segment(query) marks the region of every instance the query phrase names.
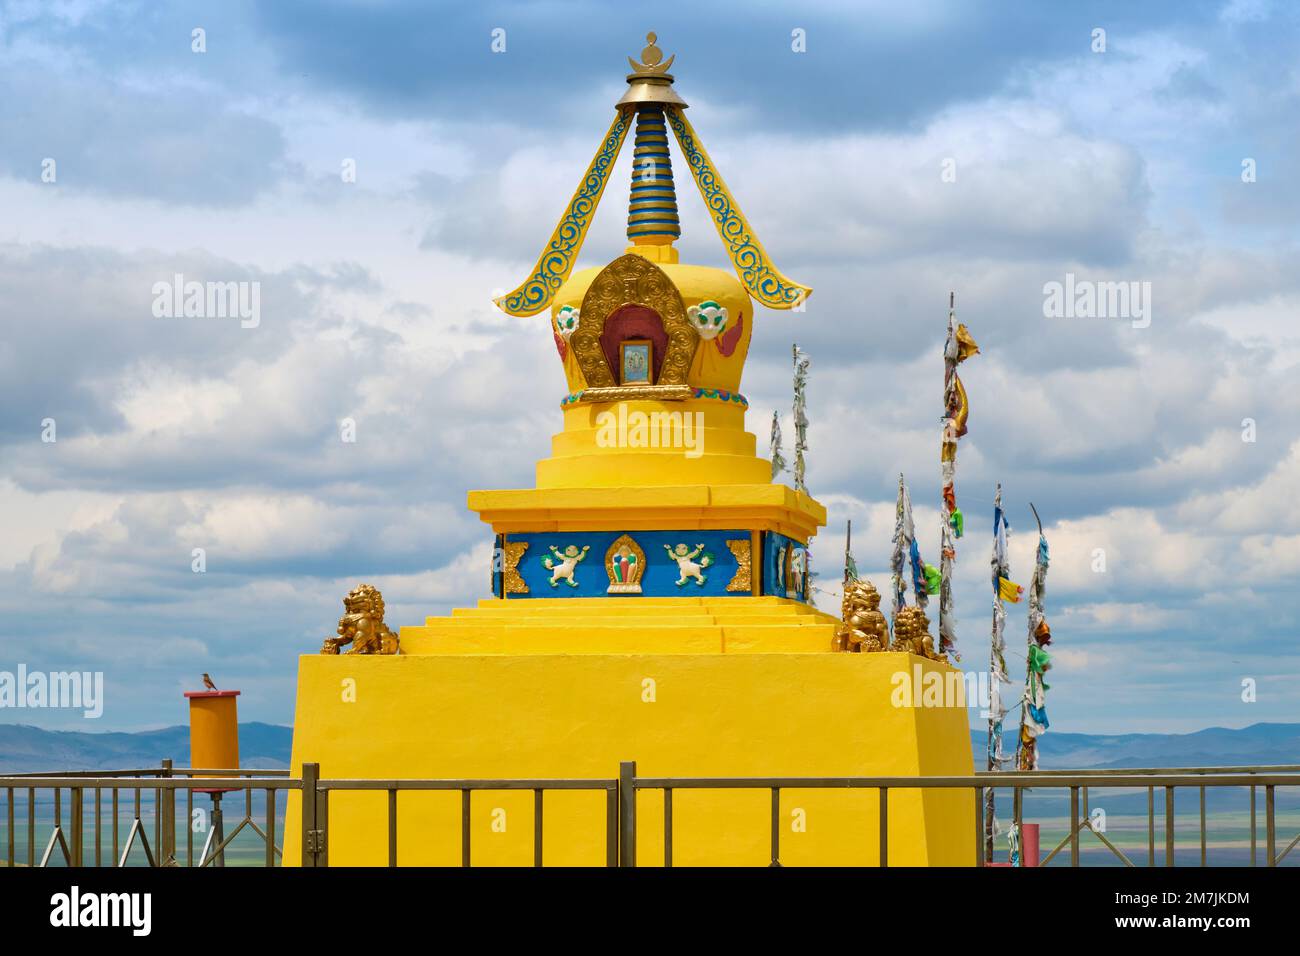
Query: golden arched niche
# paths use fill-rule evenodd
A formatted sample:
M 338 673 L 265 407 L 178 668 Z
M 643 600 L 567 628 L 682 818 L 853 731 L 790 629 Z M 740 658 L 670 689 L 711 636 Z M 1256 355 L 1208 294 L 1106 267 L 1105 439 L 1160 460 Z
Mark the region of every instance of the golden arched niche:
M 584 402 L 615 401 L 641 398 L 683 400 L 692 396 L 687 377 L 700 338 L 689 321 L 681 295 L 666 273 L 652 262 L 638 255 L 626 254 L 612 262 L 595 277 L 581 302 L 581 322 L 570 342 L 587 387 L 580 400 Z M 655 384 L 622 385 L 609 365 L 602 344 L 607 318 L 628 304 L 652 309 L 660 318 L 668 342 Z

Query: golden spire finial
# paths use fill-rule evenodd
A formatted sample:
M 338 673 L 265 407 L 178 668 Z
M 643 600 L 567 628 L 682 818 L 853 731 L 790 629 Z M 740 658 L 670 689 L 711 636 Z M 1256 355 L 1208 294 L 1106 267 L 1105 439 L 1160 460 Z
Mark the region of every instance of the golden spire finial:
M 672 88 L 673 77 L 667 72 L 675 60 L 675 53 L 665 61 L 663 51 L 656 45 L 657 33 L 650 32 L 646 35 L 647 45 L 641 53 L 641 62 L 628 56 L 628 61 L 633 71 L 626 78 L 630 88 L 616 105 L 621 108 L 629 105 L 658 104 L 683 108 L 687 105 Z
M 649 66 L 656 66 L 662 59 L 662 51 L 655 44 L 658 36 L 653 32 L 649 32 L 646 37 L 648 45 L 643 50 L 641 59 L 643 63 Z
M 663 51 L 656 46 L 657 36 L 653 31 L 646 34 L 647 46 L 642 50 L 640 63 L 628 56 L 629 63 L 633 71 L 633 75 L 629 77 L 629 81 L 637 77 L 658 77 L 663 76 L 671 82 L 671 77 L 666 77 L 666 71 L 672 64 L 675 58 L 675 54 L 663 63 Z

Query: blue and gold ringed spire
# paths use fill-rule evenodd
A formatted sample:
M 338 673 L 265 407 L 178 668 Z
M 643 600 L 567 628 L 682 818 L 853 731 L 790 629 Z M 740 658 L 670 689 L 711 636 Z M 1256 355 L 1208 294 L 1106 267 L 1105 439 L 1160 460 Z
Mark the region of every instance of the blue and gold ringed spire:
M 753 298 L 772 309 L 799 309 L 812 289 L 791 281 L 776 269 L 684 114 L 687 104 L 672 87 L 673 78 L 667 71 L 676 56 L 664 60 L 655 34 L 650 32 L 639 62 L 629 57 L 628 90 L 616 104 L 617 114 L 570 203 L 528 279 L 515 290 L 494 300 L 501 311 L 521 317 L 546 310 L 572 271 L 616 159 L 629 132 L 635 122 L 633 170 L 626 232 L 632 248 L 653 259 L 663 255 L 677 262 L 673 242 L 680 237 L 680 224 L 667 135 L 671 129 L 740 281 Z M 652 252 L 648 247 L 667 247 Z
M 662 107 L 656 104 L 648 104 L 637 107 L 632 177 L 627 225 L 627 239 L 635 245 L 668 245 L 680 236 L 680 225 L 668 143 L 668 132 Z

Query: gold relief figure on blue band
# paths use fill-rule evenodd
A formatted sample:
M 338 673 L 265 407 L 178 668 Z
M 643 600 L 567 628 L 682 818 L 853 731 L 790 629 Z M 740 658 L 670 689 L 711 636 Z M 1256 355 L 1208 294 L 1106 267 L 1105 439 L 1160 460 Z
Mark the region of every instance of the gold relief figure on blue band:
M 620 152 L 631 124 L 631 110 L 619 110 L 607 133 L 548 243 L 541 253 L 531 276 L 515 290 L 494 300 L 497 306 L 509 315 L 520 316 L 533 315 L 546 309 L 573 268 L 615 161 Z

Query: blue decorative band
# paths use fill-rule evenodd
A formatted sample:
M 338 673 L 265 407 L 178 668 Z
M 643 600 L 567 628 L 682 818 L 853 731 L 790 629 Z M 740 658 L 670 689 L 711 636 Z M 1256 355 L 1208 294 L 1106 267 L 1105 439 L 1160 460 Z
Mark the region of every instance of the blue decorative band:
M 742 394 L 725 390 L 706 388 L 695 388 L 693 394 L 693 398 L 708 398 L 741 405 L 746 408 L 748 407 L 747 399 Z

